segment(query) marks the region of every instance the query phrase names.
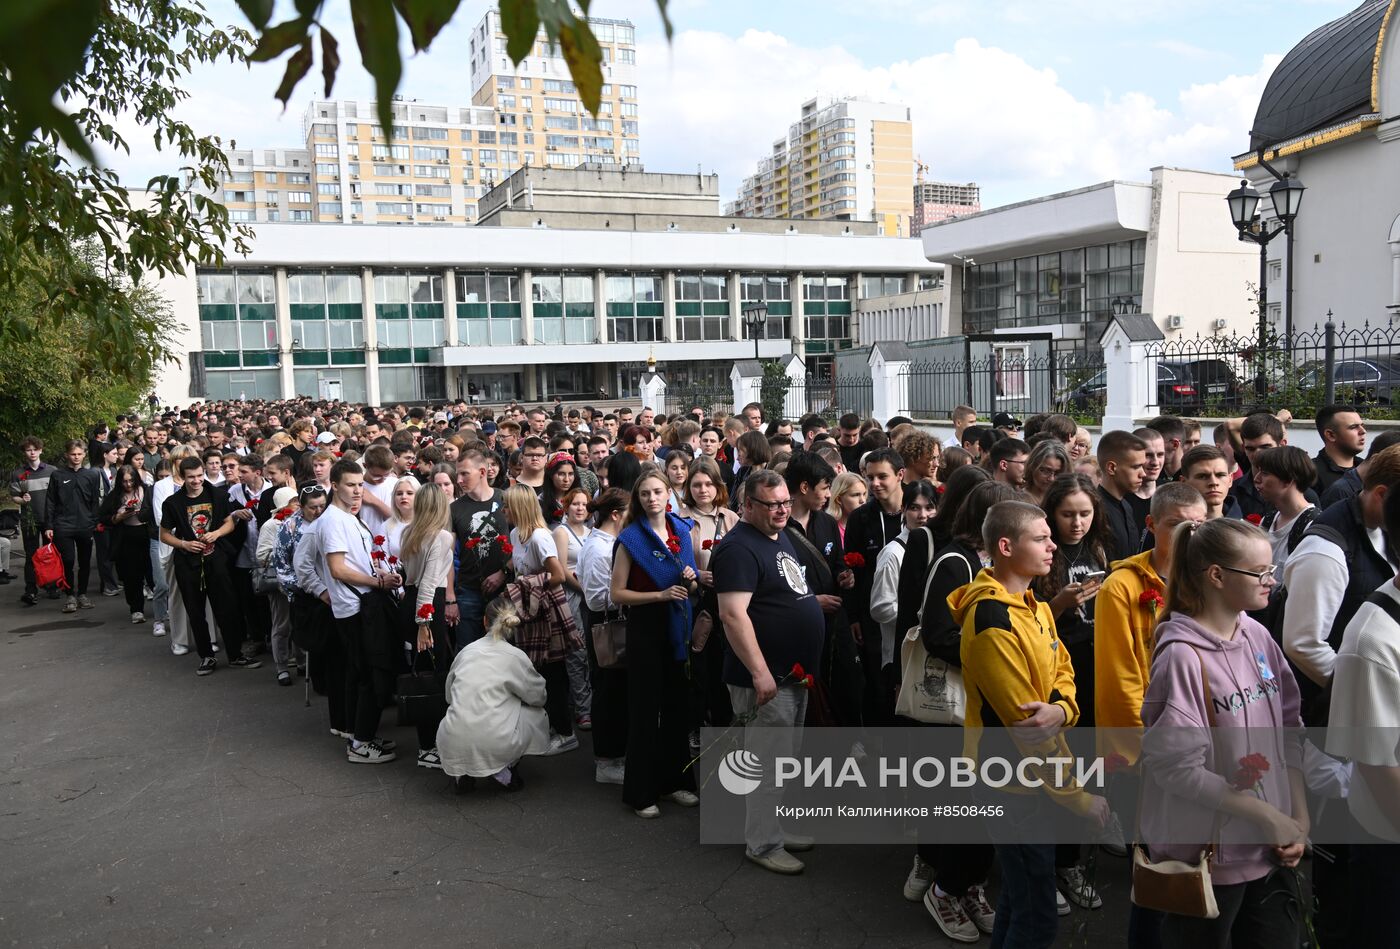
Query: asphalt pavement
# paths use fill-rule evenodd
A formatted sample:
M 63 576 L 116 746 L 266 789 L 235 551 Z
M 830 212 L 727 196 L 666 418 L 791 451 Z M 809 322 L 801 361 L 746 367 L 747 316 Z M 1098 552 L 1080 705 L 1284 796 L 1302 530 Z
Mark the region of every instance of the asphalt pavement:
M 912 846 L 817 846 L 799 877 L 779 877 L 746 862 L 740 846 L 699 846 L 697 813 L 663 803 L 660 820 L 639 820 L 621 802 L 620 787 L 595 784 L 588 734 L 574 753 L 524 763 L 525 790 L 513 795 L 489 789 L 457 797 L 442 773 L 415 767 L 413 730 L 385 727 L 401 748 L 399 760 L 382 766 L 352 765 L 328 729 L 324 698 L 276 685 L 270 660 L 259 670 L 220 669 L 208 678 L 195 677 L 196 656 L 174 657 L 148 625 L 130 625 L 122 598 L 94 597 L 95 609 L 64 615 L 54 599 L 24 609 L 15 583 L 0 590 L 0 943 L 24 947 L 500 947 L 951 946 L 921 906 L 901 898 Z M 1097 871 L 1106 908 L 1062 918 L 1057 946 L 1123 945 L 1128 897 L 1127 860 L 1102 857 Z

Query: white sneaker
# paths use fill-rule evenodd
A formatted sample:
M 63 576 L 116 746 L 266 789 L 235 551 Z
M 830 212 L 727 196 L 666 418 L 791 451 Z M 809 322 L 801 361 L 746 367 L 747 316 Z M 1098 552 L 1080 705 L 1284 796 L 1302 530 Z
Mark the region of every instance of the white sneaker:
M 1128 853 L 1124 832 L 1117 814 L 1111 811 L 1109 820 L 1104 827 L 1099 830 L 1097 837 L 1097 842 L 1104 851 L 1115 857 L 1126 857 Z
M 965 943 L 975 943 L 980 935 L 978 927 L 969 919 L 957 897 L 951 896 L 942 897 L 937 894 L 935 887 L 930 886 L 923 896 L 923 902 L 927 910 L 944 934 L 954 941 Z
M 419 750 L 417 758 L 417 766 L 430 769 L 442 770 L 441 760 L 438 752 L 436 748 Z
M 390 750 L 386 750 L 376 741 L 365 742 L 356 747 L 353 741 L 348 741 L 346 745 L 347 760 L 353 763 L 378 764 L 392 762 L 396 757 L 396 753 Z
M 550 738 L 549 748 L 540 755 L 543 756 L 553 756 L 577 749 L 580 745 L 576 735 L 565 736 L 553 733 Z
M 915 854 L 913 866 L 904 884 L 903 895 L 906 900 L 912 902 L 920 902 L 925 894 L 933 883 L 933 868 Z
M 696 807 L 699 803 L 698 795 L 688 790 L 681 789 L 662 796 L 663 798 L 683 807 Z
M 140 611 L 136 611 L 131 614 L 131 620 L 132 624 L 140 624 L 145 622 L 145 618 L 144 613 Z
M 155 621 L 152 628 L 152 635 L 155 637 L 163 637 L 167 635 L 167 631 L 165 623 L 161 621 Z
M 1087 909 L 1098 909 L 1102 907 L 1103 901 L 1091 883 L 1084 877 L 1082 869 L 1078 865 L 1056 870 L 1057 882 L 1067 898 L 1075 904 Z
M 1057 915 L 1062 916 L 1068 916 L 1071 912 L 1071 907 L 1064 895 L 1057 887 L 1055 894 Z
M 965 913 L 973 922 L 982 933 L 992 934 L 995 922 L 995 911 L 986 897 L 985 886 L 972 886 L 960 900 Z
M 71 596 L 67 598 L 62 610 L 63 613 L 72 613 L 77 612 L 78 608 L 77 599 Z
M 187 655 L 190 651 L 188 647 L 177 643 L 172 643 L 171 648 L 172 654 L 176 656 L 182 656 Z
M 595 782 L 603 784 L 623 785 L 625 777 L 625 767 L 623 759 L 597 759 L 595 763 Z
M 644 808 L 636 809 L 635 813 L 639 818 L 648 819 L 654 819 L 660 817 L 660 811 L 657 805 L 651 805 Z

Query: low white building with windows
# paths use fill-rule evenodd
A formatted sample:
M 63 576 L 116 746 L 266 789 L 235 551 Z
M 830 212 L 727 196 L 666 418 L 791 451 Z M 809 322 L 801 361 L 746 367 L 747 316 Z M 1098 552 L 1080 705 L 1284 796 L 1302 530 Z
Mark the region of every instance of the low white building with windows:
M 649 358 L 655 358 L 672 386 L 726 386 L 734 360 L 753 357 L 755 346 L 742 320 L 745 306 L 762 302 L 769 316 L 757 349 L 765 359 L 796 352 L 813 375 L 830 374 L 835 354 L 857 345 L 864 289 L 887 295 L 932 284 L 941 270 L 910 239 L 804 232 L 800 221 L 790 233 L 582 230 L 542 227 L 411 228 L 259 223 L 248 256 L 230 254 L 225 269 L 204 269 L 160 282 L 183 329 L 170 346 L 183 360 L 164 371 L 157 390 L 163 401 L 180 404 L 194 398 L 315 396 L 378 403 L 477 396 L 490 400 L 634 396 Z

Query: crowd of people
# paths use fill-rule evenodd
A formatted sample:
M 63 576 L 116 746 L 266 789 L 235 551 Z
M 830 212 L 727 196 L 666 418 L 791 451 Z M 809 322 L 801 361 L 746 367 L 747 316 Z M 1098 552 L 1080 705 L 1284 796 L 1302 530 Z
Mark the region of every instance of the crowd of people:
M 1372 438 L 1350 407 L 1326 406 L 1315 419 L 1324 448 L 1314 457 L 1286 442 L 1287 412 L 1227 420 L 1204 444 L 1199 424 L 1166 415 L 1137 430 L 1091 434 L 1064 414 L 979 421 L 972 407 L 958 407 L 947 444 L 907 419 L 766 419 L 759 403 L 733 414 L 511 407 L 497 414 L 473 404 L 384 409 L 298 399 L 290 402 L 216 402 L 103 425 L 58 447 L 26 438 L 8 490 L 18 505 L 26 607 L 57 599 L 66 613 L 92 608 L 89 590 L 125 598 L 129 614 L 203 675 L 271 663 L 278 686 L 309 675 L 348 763 L 385 764 L 398 756 L 380 725 L 405 680 L 437 682 L 439 704 L 416 704 L 417 766 L 444 771 L 462 792 L 483 783 L 518 792 L 523 756 L 568 754 L 590 730 L 595 776 L 642 819 L 698 803 L 694 768 L 701 727 L 739 724 L 778 755 L 798 748 L 804 726 L 963 728 L 972 757 L 987 726 L 1053 742 L 1077 728 L 1197 730 L 1200 742 L 1099 748 L 1126 761 L 1106 798 L 1050 781 L 1042 794 L 984 793 L 1026 819 L 1042 811 L 1086 822 L 1094 845 L 1023 844 L 989 821 L 984 844 L 919 843 L 902 888 L 951 940 L 1017 947 L 1052 945 L 1059 916 L 1103 906 L 1092 869 L 1099 850 L 1124 858 L 1136 838 L 1151 860 L 1199 857 L 1167 843 L 1166 825 L 1208 808 L 1251 823 L 1274 844 L 1217 843 L 1213 889 L 1221 912 L 1211 920 L 1132 906 L 1127 941 L 1134 946 L 1297 946 L 1305 918 L 1328 939 L 1376 939 L 1387 898 L 1400 891 L 1400 759 L 1336 726 L 1400 725 L 1400 593 L 1394 540 L 1400 537 L 1400 431 Z M 746 856 L 773 873 L 798 874 L 814 841 L 782 828 L 771 788 L 747 798 Z M 1315 823 L 1354 820 L 1374 845 L 1311 848 L 1315 918 L 1296 871 Z M 1278 764 L 1250 788 L 1237 788 L 1220 762 L 1259 751 Z M 62 556 L 65 582 L 41 590 L 31 558 L 47 542 Z M 1304 747 L 1290 727 L 1331 722 L 1337 747 Z M 1120 816 L 1141 799 L 1141 826 L 1125 834 Z M 1258 725 L 1274 727 L 1275 746 L 1249 746 Z

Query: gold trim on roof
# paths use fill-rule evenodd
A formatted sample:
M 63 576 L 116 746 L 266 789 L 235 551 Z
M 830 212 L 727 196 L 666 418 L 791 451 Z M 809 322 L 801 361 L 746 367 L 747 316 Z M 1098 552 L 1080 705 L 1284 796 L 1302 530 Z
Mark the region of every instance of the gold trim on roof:
M 1371 108 L 1373 112 L 1380 112 L 1379 93 L 1379 86 L 1381 59 L 1388 26 L 1399 0 L 1391 0 L 1381 23 L 1373 59 L 1371 83 Z
M 1270 161 L 1295 154 L 1350 137 L 1382 123 L 1379 114 L 1369 114 L 1290 141 L 1266 150 L 1264 158 Z M 1258 156 L 1256 152 L 1235 160 L 1234 170 L 1241 171 L 1254 167 L 1258 164 Z M 1396 2 L 1400 0 L 1392 0 L 1392 5 Z

